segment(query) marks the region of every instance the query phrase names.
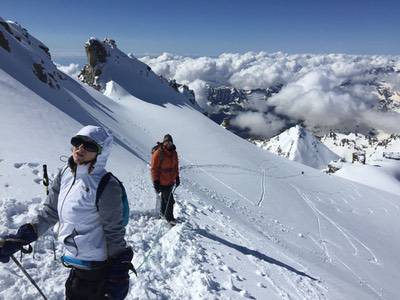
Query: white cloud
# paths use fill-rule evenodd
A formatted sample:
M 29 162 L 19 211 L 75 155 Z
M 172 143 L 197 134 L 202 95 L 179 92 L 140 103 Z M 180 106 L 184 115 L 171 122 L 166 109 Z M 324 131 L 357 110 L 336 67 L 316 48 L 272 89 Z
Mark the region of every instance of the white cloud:
M 174 78 L 179 82 L 187 84 L 195 90 L 197 100 L 204 109 L 207 99 L 207 85 L 214 86 L 231 86 L 242 89 L 265 89 L 280 83 L 284 85 L 281 91 L 267 101 L 268 105 L 252 103 L 252 108 L 259 109 L 259 114 L 250 113 L 246 115 L 241 114 L 235 120 L 241 127 L 246 126 L 258 133 L 262 131 L 265 113 L 270 105 L 274 106 L 277 113 L 299 120 L 304 120 L 305 124 L 311 126 L 345 127 L 350 129 L 356 125 L 367 125 L 381 129 L 396 128 L 395 123 L 398 118 L 396 114 L 388 116 L 383 113 L 375 114 L 373 107 L 378 101 L 374 88 L 370 83 L 375 80 L 380 81 L 386 80 L 395 90 L 400 91 L 400 82 L 398 74 L 386 75 L 378 71 L 388 67 L 400 69 L 400 57 L 384 56 L 359 56 L 340 54 L 314 55 L 308 54 L 299 54 L 291 55 L 283 53 L 248 52 L 243 54 L 224 53 L 215 58 L 209 57 L 192 58 L 172 55 L 165 53 L 157 57 L 145 57 L 141 59 L 148 64 L 158 73 L 168 78 Z M 272 128 L 280 128 L 279 118 L 273 118 L 270 122 L 279 122 Z
M 244 112 L 239 114 L 231 120 L 231 124 L 240 128 L 245 129 L 249 129 L 251 134 L 260 136 L 269 137 L 275 136 L 277 134 L 284 128 L 285 124 L 282 120 L 279 119 L 275 116 L 268 114 L 268 115 L 258 112 Z
M 58 69 L 71 77 L 72 77 L 75 79 L 77 78 L 81 70 L 79 64 L 72 63 L 68 65 L 64 65 L 56 64 L 56 65 Z
M 363 112 L 363 119 L 365 123 L 365 124 L 378 128 L 387 132 L 400 134 L 400 116 L 398 113 L 394 113 L 386 112 L 387 113 L 380 112 L 370 111 L 367 111 Z
M 206 111 L 209 111 L 209 108 L 207 104 L 208 98 L 208 86 L 206 82 L 202 80 L 197 79 L 192 82 L 189 83 L 189 88 L 193 90 L 195 94 L 196 101 L 200 107 Z
M 378 116 L 374 112 L 379 100 L 374 91 L 374 87 L 366 84 L 362 85 L 358 84 L 347 86 L 342 86 L 342 79 L 335 76 L 335 73 L 330 70 L 323 69 L 310 72 L 297 80 L 286 85 L 280 92 L 269 99 L 269 103 L 275 106 L 276 112 L 289 116 L 290 118 L 304 121 L 306 125 L 312 127 L 319 126 L 331 128 L 345 128 L 350 129 L 356 126 L 363 126 L 367 125 L 379 129 L 386 130 L 393 127 L 393 117 L 399 119 L 400 115 L 395 114 L 390 116 L 390 125 L 385 113 L 379 113 L 380 119 L 371 116 Z

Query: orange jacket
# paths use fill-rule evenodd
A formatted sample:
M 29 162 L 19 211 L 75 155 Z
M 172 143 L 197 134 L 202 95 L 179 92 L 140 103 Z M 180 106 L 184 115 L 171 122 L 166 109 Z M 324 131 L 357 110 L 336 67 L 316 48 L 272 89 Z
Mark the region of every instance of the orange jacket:
M 151 173 L 153 181 L 159 180 L 161 186 L 168 186 L 174 184 L 177 176 L 179 176 L 178 158 L 176 150 L 169 150 L 162 146 L 152 153 L 151 166 Z

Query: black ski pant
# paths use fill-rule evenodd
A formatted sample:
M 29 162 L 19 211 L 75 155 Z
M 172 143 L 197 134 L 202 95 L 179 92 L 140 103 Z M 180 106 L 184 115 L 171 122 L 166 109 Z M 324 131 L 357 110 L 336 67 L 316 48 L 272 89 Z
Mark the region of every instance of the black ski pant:
M 70 273 L 65 285 L 66 289 L 66 300 L 105 300 L 104 293 L 105 279 L 107 268 L 105 267 L 103 268 L 97 268 L 93 270 L 85 270 L 74 268 L 71 269 Z
M 167 221 L 170 221 L 174 220 L 173 211 L 173 207 L 175 202 L 172 191 L 173 191 L 173 185 L 169 186 L 160 186 L 161 194 L 161 209 L 160 213 L 162 217 L 163 215 Z

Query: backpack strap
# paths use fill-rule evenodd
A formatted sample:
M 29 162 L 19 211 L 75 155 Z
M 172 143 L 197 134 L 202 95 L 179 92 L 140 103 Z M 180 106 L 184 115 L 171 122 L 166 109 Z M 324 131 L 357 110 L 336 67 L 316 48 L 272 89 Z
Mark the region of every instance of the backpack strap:
M 98 203 L 101 196 L 106 186 L 111 178 L 112 177 L 117 181 L 121 189 L 122 213 L 122 223 L 125 227 L 128 224 L 129 220 L 129 206 L 127 194 L 125 188 L 120 180 L 110 172 L 108 172 L 101 179 L 96 192 L 96 207 L 98 212 L 99 210 Z
M 159 151 L 159 156 L 158 163 L 156 167 L 158 174 L 160 174 L 161 166 L 164 157 L 163 148 L 163 144 L 161 142 L 157 142 L 157 144 L 153 147 L 151 152 L 153 156 L 156 151 Z
M 109 172 L 105 174 L 101 179 L 96 192 L 96 202 L 95 202 L 97 210 L 99 210 L 98 203 L 101 196 L 103 192 L 111 177 L 112 176 L 115 178 L 111 172 Z M 120 181 L 117 178 L 118 182 Z
M 159 154 L 158 172 L 160 173 L 161 171 L 161 165 L 164 157 L 164 153 L 162 143 L 159 148 L 160 153 Z

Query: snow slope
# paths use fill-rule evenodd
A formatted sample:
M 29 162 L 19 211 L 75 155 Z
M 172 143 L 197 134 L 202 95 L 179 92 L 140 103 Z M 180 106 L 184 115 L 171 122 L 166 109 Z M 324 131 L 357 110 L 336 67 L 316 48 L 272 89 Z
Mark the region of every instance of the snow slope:
M 58 80 L 59 90 L 39 80 L 32 71 L 32 62 L 39 50 L 21 43 L 0 27 L 10 44 L 11 52 L 0 47 L 0 140 L 0 198 L 1 232 L 12 232 L 34 215 L 44 198 L 44 190 L 40 184 L 41 164 L 46 163 L 53 176 L 70 150 L 69 139 L 84 124 L 98 124 L 110 128 L 116 137 L 115 146 L 108 167 L 126 184 L 131 208 L 131 219 L 127 229 L 128 240 L 135 252 L 134 263 L 140 274 L 132 278 L 129 299 L 398 299 L 397 285 L 399 280 L 400 220 L 399 196 L 363 186 L 343 179 L 322 174 L 316 170 L 271 154 L 237 137 L 211 121 L 179 98 L 156 101 L 147 101 L 134 93 L 134 87 L 128 87 L 115 74 L 124 78 L 124 68 L 119 73 L 116 65 L 111 66 L 105 95 L 62 74 L 63 80 Z M 167 132 L 172 134 L 179 153 L 182 184 L 176 191 L 177 204 L 175 213 L 180 223 L 171 229 L 154 217 L 154 196 L 148 169 L 151 146 Z M 64 282 L 68 270 L 52 259 L 50 231 L 35 244 L 35 256 L 24 256 L 23 263 L 50 299 L 62 299 Z M 13 264 L 0 265 L 0 299 L 38 299 L 37 293 Z M 52 64 L 49 58 L 42 58 L 47 70 L 51 70 Z M 153 81 L 151 89 L 163 89 Z M 57 256 L 63 252 L 57 244 Z
M 363 165 L 358 163 L 354 164 L 344 163 L 340 170 L 334 173 L 335 175 L 363 184 L 370 186 L 399 195 L 400 195 L 400 162 L 396 160 L 382 159 L 380 161 L 376 161 L 372 164 Z
M 339 159 L 339 156 L 332 152 L 311 133 L 304 128 L 298 125 L 297 125 L 272 138 L 261 147 L 276 154 L 277 154 L 287 158 L 317 169 L 321 169 L 326 168 L 329 162 Z

